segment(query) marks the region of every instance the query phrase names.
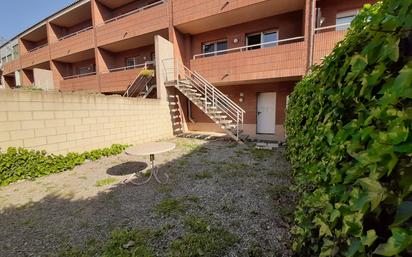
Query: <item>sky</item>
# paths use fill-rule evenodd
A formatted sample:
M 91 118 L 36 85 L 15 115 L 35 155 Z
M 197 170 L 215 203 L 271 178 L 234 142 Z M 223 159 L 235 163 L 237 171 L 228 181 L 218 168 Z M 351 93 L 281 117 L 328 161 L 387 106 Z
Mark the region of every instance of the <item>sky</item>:
M 0 38 L 2 37 L 8 40 L 40 21 L 68 5 L 74 2 L 74 0 L 1 0 L 1 7 L 2 11 L 0 17 Z

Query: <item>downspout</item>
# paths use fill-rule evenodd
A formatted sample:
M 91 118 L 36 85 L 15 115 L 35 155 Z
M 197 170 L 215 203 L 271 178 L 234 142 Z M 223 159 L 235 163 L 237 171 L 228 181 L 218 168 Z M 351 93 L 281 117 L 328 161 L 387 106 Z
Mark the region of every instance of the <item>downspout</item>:
M 191 104 L 189 99 L 187 102 L 188 114 L 188 118 L 192 123 L 196 123 L 193 118 L 192 115 L 192 109 Z

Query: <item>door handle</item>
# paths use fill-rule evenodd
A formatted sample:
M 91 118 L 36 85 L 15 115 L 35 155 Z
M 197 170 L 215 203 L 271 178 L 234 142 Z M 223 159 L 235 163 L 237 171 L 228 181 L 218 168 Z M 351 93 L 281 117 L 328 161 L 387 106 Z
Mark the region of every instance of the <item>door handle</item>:
M 260 113 L 263 113 L 258 111 L 258 115 L 262 114 Z

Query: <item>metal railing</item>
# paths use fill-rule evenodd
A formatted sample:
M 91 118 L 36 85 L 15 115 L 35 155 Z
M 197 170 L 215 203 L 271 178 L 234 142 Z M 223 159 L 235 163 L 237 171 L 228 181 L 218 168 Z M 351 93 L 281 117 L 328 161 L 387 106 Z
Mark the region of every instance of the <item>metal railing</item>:
M 183 81 L 189 82 L 191 87 L 197 91 L 195 92 L 201 95 L 197 98 L 203 100 L 202 108 L 206 115 L 212 108 L 223 113 L 236 124 L 236 137 L 239 138 L 240 129 L 243 129 L 244 115 L 245 111 L 227 96 L 210 83 L 198 73 L 192 71 L 184 65 L 178 60 L 172 58 L 163 60 L 163 66 L 167 81 L 175 81 L 178 88 Z
M 149 83 L 153 80 L 154 77 L 152 76 L 145 76 L 141 74 L 139 74 L 133 82 L 128 88 L 124 94 L 123 96 L 125 97 L 129 97 L 144 91 L 142 90 L 144 90 L 148 91 L 150 87 Z
M 89 26 L 91 27 L 88 27 L 78 31 L 72 33 L 59 38 L 58 39 L 59 41 L 75 36 L 89 30 L 93 29 L 93 26 Z
M 155 2 L 137 9 L 133 10 L 121 15 L 115 17 L 107 20 L 105 23 L 108 23 L 116 21 L 123 18 L 134 14 L 145 10 L 161 4 L 167 1 L 165 0 L 161 0 L 156 2 Z
M 27 51 L 29 52 L 33 52 L 37 50 L 45 47 L 48 46 L 48 43 L 41 45 Z
M 77 78 L 83 77 L 87 76 L 96 75 L 96 74 L 95 70 L 94 72 L 86 73 L 82 74 L 78 74 L 64 77 L 62 78 L 65 80 Z
M 335 29 L 335 30 L 340 27 L 348 27 L 352 24 L 350 23 L 342 23 L 344 24 L 339 24 L 328 26 L 316 28 L 313 30 L 316 32 L 327 30 Z
M 153 61 L 147 61 L 147 62 L 139 64 L 138 64 L 127 66 L 122 67 L 114 68 L 109 69 L 109 72 L 113 72 L 120 71 L 129 70 L 138 68 L 142 68 L 146 69 L 151 66 L 155 65 L 155 62 Z
M 304 39 L 304 36 L 299 36 L 301 37 L 296 37 L 267 42 L 258 44 L 250 45 L 239 47 L 222 50 L 194 55 L 193 58 L 194 59 L 212 56 L 229 53 L 232 52 L 239 52 L 251 50 L 254 50 L 258 48 L 265 48 L 277 46 L 280 43 L 282 43 L 294 41 L 299 41 Z

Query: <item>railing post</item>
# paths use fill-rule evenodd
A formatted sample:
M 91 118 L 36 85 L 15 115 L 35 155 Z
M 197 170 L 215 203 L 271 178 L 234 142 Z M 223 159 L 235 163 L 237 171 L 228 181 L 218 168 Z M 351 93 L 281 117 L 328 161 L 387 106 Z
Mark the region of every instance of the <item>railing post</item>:
M 213 87 L 212 92 L 212 106 L 215 107 L 216 106 L 215 99 L 215 91 Z
M 205 109 L 206 114 L 208 112 L 207 105 L 207 85 L 205 85 L 205 98 L 204 103 L 205 101 L 205 108 L 204 106 Z
M 236 135 L 239 140 L 239 122 L 240 124 L 239 120 L 240 116 L 239 118 L 239 111 L 236 112 L 237 116 L 237 122 L 236 131 L 237 129 Z

